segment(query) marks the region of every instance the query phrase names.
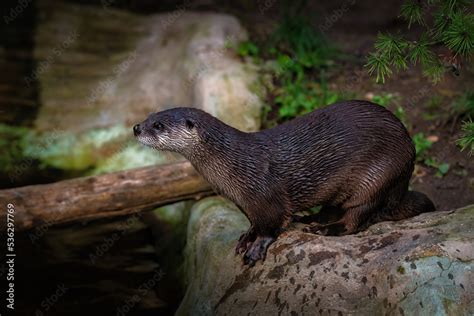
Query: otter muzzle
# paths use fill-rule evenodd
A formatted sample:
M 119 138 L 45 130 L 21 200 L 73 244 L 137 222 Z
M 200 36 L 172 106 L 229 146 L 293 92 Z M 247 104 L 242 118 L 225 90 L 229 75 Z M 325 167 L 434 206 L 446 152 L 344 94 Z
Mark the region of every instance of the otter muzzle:
M 133 128 L 134 135 L 137 136 L 141 134 L 141 129 L 140 124 L 136 124 Z

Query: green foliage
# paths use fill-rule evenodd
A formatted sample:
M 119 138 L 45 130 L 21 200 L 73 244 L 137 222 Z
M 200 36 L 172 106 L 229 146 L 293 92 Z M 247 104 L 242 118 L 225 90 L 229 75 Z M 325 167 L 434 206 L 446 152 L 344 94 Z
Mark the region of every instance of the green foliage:
M 335 52 L 314 29 L 303 16 L 286 16 L 273 35 L 272 46 L 269 50 L 270 54 L 276 55 L 277 66 L 276 77 L 282 87 L 275 90 L 275 102 L 279 108 L 278 114 L 281 120 L 290 119 L 339 100 L 340 96 L 328 88 L 325 78 L 325 69 L 333 63 L 329 58 Z
M 409 125 L 407 117 L 405 110 L 402 106 L 398 105 L 397 105 L 394 111 L 395 116 L 400 119 L 400 120 L 405 126 L 405 127 L 409 128 Z
M 376 81 L 384 83 L 385 81 L 385 77 L 389 77 L 392 74 L 391 65 L 390 61 L 386 58 L 382 56 L 379 54 L 373 53 L 369 53 L 368 60 L 366 66 L 367 67 L 368 67 L 369 74 L 373 75 L 371 74 L 375 73 L 376 75 Z
M 474 118 L 474 92 L 467 92 L 462 95 L 458 98 L 453 101 L 451 108 L 451 113 L 454 115 L 468 118 L 469 119 Z
M 425 23 L 423 16 L 423 9 L 421 5 L 420 6 L 418 2 L 412 1 L 406 1 L 402 6 L 400 11 L 400 15 L 406 20 L 408 21 L 408 28 L 410 28 L 413 23 L 418 23 L 416 24 L 424 25 Z
M 393 70 L 405 70 L 410 65 L 422 64 L 423 74 L 434 82 L 439 81 L 444 73 L 461 58 L 467 59 L 471 58 L 474 52 L 474 15 L 467 10 L 472 1 L 458 0 L 434 0 L 428 1 L 406 0 L 401 8 L 400 16 L 408 22 L 408 28 L 415 24 L 421 25 L 426 31 L 416 40 L 409 40 L 399 34 L 379 34 L 374 46 L 375 51 L 368 55 L 366 66 L 370 74 L 375 74 L 377 82 L 382 82 L 393 73 Z M 451 57 L 447 60 L 442 60 L 432 49 L 437 45 L 442 45 L 449 49 Z M 433 19 L 428 16 L 433 11 Z M 427 23 L 432 19 L 433 23 Z
M 299 115 L 310 112 L 313 110 L 340 100 L 340 95 L 337 93 L 329 90 L 324 80 L 319 83 L 315 83 L 305 80 L 298 80 L 294 82 L 288 81 L 279 89 L 276 92 L 275 102 L 279 105 L 279 116 L 283 119 L 290 119 Z
M 259 50 L 258 46 L 254 43 L 250 41 L 244 41 L 239 44 L 237 48 L 237 52 L 240 56 L 245 57 L 249 56 L 254 57 L 258 55 L 259 54 Z
M 334 55 L 335 51 L 314 28 L 293 6 L 289 6 L 287 14 L 267 41 L 258 45 L 252 42 L 242 42 L 237 48 L 237 53 L 243 57 L 254 57 L 254 61 L 263 63 L 263 68 L 268 70 L 272 81 L 269 88 L 278 109 L 277 116 L 279 121 L 287 120 L 340 100 L 341 96 L 328 88 L 325 76 L 325 70 L 335 63 L 329 57 Z M 263 109 L 262 117 L 266 125 L 273 125 L 267 120 L 272 110 L 269 106 Z M 269 62 L 262 62 L 265 58 Z M 296 6 L 302 8 L 301 4 Z
M 323 206 L 318 205 L 318 206 L 313 207 L 308 210 L 310 214 L 317 214 L 321 211 L 322 207 Z
M 437 168 L 438 168 L 437 174 L 435 174 L 441 176 L 439 177 L 444 177 L 442 176 L 446 175 L 450 168 L 450 165 L 448 163 L 444 162 L 444 163 L 439 164 Z
M 426 137 L 423 133 L 417 133 L 412 138 L 415 145 L 416 153 L 416 162 L 421 163 L 432 168 L 436 169 L 435 177 L 442 177 L 447 174 L 451 166 L 447 163 L 438 161 L 435 157 L 428 156 L 428 150 L 433 146 L 433 142 Z
M 461 148 L 461 150 L 468 150 L 469 154 L 472 155 L 474 154 L 474 121 L 470 120 L 465 122 L 464 123 L 462 127 L 462 136 L 457 142 L 457 143 Z
M 424 120 L 431 121 L 441 117 L 442 114 L 440 110 L 441 106 L 442 105 L 444 101 L 444 97 L 439 95 L 434 95 L 429 98 L 425 104 L 425 108 L 422 114 L 422 116 Z
M 463 12 L 458 12 L 451 14 L 451 23 L 440 33 L 440 37 L 444 44 L 452 51 L 462 56 L 466 57 L 472 54 L 474 49 L 474 15 L 470 14 L 466 14 Z
M 299 65 L 303 68 L 326 67 L 330 61 L 329 57 L 335 52 L 324 39 L 304 17 L 299 16 L 286 16 L 276 30 L 272 37 L 271 43 L 272 43 L 271 51 L 286 55 L 294 60 L 294 64 Z
M 424 160 L 424 164 L 435 169 L 436 169 L 436 171 L 435 176 L 441 178 L 447 174 L 450 168 L 449 164 L 445 162 L 440 162 L 436 159 L 433 157 L 429 157 Z
M 379 95 L 373 95 L 372 100 L 372 102 L 376 103 L 384 107 L 386 107 L 390 105 L 395 99 L 395 97 L 393 94 L 389 93 L 385 94 Z
M 394 108 L 393 112 L 398 119 L 404 124 L 407 129 L 410 129 L 409 123 L 407 119 L 406 113 L 404 109 L 399 103 L 399 98 L 391 93 L 386 93 L 388 94 L 374 95 L 373 94 L 371 101 L 384 107 L 393 106 Z
M 461 151 L 468 150 L 469 155 L 474 154 L 474 124 L 472 120 L 474 117 L 474 92 L 467 92 L 462 95 L 453 102 L 451 108 L 451 114 L 457 117 L 461 117 L 466 119 L 463 124 L 462 129 L 462 134 L 461 138 L 456 143 L 461 147 Z
M 416 134 L 412 137 L 415 146 L 416 152 L 416 160 L 417 162 L 421 162 L 425 160 L 427 156 L 427 151 L 432 147 L 433 143 L 433 142 L 426 138 L 424 134 L 424 133 L 421 132 Z

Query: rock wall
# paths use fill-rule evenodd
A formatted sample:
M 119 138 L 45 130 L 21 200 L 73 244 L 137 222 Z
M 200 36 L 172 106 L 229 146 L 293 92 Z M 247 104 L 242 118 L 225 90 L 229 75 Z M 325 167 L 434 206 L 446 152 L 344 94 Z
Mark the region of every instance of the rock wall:
M 186 253 L 187 291 L 176 315 L 412 315 L 473 315 L 474 308 L 474 206 L 448 212 L 427 213 L 405 221 L 379 223 L 356 235 L 337 237 L 326 237 L 305 233 L 294 227 L 283 234 L 269 249 L 266 260 L 252 268 L 242 266 L 240 257 L 234 255 L 234 250 L 238 237 L 249 225 L 246 219 L 232 204 L 221 198 L 209 198 L 193 206 L 188 227 L 187 248 Z

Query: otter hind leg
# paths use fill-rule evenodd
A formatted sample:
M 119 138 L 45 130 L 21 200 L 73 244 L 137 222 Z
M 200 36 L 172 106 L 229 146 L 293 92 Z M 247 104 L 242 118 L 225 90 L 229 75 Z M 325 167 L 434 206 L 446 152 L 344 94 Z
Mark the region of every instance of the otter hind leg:
M 383 207 L 377 212 L 374 213 L 367 221 L 364 226 L 366 228 L 376 223 L 384 221 L 397 221 L 410 218 L 426 212 L 432 212 L 436 210 L 436 209 L 432 201 L 424 194 L 420 192 L 414 191 L 408 191 L 403 197 L 396 207 L 392 207 L 387 205 Z

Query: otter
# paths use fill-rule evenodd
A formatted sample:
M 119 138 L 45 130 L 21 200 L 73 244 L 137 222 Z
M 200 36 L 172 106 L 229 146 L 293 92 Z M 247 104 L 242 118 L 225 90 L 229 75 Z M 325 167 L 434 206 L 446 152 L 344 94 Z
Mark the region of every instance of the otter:
M 268 247 L 292 221 L 307 223 L 305 231 L 318 234 L 339 236 L 358 232 L 377 222 L 388 220 L 399 220 L 435 210 L 433 203 L 425 194 L 408 190 L 409 182 L 414 169 L 415 147 L 405 127 L 393 113 L 381 106 L 367 101 L 354 100 L 332 104 L 266 130 L 248 133 L 235 129 L 209 114 L 196 108 L 179 107 L 152 114 L 144 121 L 134 126 L 132 131 L 139 142 L 159 150 L 172 151 L 182 154 L 211 185 L 215 191 L 233 201 L 247 217 L 252 226 L 239 238 L 235 253 L 243 255 L 243 264 L 252 266 L 259 260 L 264 260 Z M 308 210 L 316 205 L 323 206 L 318 214 L 311 216 L 296 216 L 292 213 Z

